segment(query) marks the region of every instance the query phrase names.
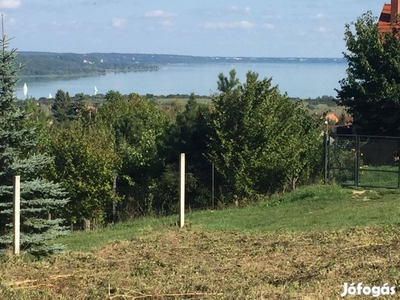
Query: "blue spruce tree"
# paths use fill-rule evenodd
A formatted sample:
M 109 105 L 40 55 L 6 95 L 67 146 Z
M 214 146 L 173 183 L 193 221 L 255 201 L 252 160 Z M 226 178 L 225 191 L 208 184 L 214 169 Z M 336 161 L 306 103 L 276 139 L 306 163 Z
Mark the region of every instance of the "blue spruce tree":
M 64 220 L 56 217 L 67 202 L 66 194 L 60 185 L 46 180 L 45 171 L 51 163 L 52 158 L 36 152 L 37 137 L 35 133 L 35 128 L 27 128 L 23 125 L 27 114 L 16 106 L 15 89 L 19 67 L 15 66 L 16 49 L 8 50 L 8 40 L 4 34 L 0 41 L 0 251 L 10 248 L 13 240 L 12 208 L 13 202 L 13 178 L 16 174 L 21 176 L 21 238 L 20 243 L 21 249 L 36 255 L 43 255 L 55 252 L 62 249 L 62 245 L 50 245 L 45 242 L 68 233 L 67 227 L 63 226 Z

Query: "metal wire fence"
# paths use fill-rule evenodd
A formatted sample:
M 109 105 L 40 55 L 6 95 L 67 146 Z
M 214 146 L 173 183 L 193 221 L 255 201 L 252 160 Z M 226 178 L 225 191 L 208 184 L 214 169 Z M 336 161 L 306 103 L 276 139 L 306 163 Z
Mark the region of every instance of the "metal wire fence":
M 400 137 L 371 136 L 361 135 L 349 135 L 325 134 L 325 182 L 335 182 L 344 185 L 368 187 L 395 188 L 400 188 L 400 166 L 399 161 Z

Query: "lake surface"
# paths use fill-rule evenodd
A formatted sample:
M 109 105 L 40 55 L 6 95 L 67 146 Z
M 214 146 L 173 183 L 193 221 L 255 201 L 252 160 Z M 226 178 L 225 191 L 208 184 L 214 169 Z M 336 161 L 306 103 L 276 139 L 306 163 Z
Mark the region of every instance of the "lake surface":
M 59 89 L 63 90 L 73 96 L 79 93 L 94 95 L 96 86 L 99 94 L 104 94 L 111 90 L 118 91 L 122 94 L 137 93 L 141 95 L 150 94 L 158 95 L 181 94 L 189 94 L 193 92 L 198 95 L 209 95 L 217 91 L 218 74 L 222 72 L 227 76 L 231 69 L 236 69 L 237 77 L 243 82 L 248 71 L 258 72 L 260 79 L 272 77 L 272 85 L 278 85 L 281 93 L 287 92 L 289 97 L 314 98 L 325 95 L 336 96 L 335 88 L 340 88 L 338 81 L 345 77 L 346 63 L 318 63 L 296 62 L 286 62 L 284 63 L 248 63 L 226 64 L 222 63 L 190 65 L 171 65 L 163 67 L 160 71 L 146 72 L 110 73 L 102 75 L 87 77 L 38 78 L 32 77 L 21 78 L 17 85 L 17 91 L 16 96 L 20 99 L 25 99 L 23 92 L 23 86 L 26 82 L 28 89 L 27 96 L 36 98 L 54 96 Z

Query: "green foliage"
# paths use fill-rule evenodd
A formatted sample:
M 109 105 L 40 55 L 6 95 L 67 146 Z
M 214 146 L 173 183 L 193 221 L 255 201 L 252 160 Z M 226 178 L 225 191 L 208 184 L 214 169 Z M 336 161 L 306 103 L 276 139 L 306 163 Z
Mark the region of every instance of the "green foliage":
M 66 76 L 64 75 L 74 76 L 78 75 L 85 76 L 100 74 L 104 74 L 108 71 L 144 71 L 157 70 L 158 67 L 152 65 L 144 60 L 133 54 L 107 53 L 93 53 L 87 54 L 65 53 L 33 52 L 25 52 L 20 52 L 15 62 L 15 66 L 21 64 L 26 66 L 19 75 L 24 76 Z M 139 60 L 135 59 L 136 56 Z
M 348 53 L 344 53 L 344 57 L 348 62 L 347 77 L 340 81 L 341 88 L 338 92 L 338 104 L 347 108 L 349 114 L 353 116 L 353 123 L 357 133 L 376 135 L 390 135 L 395 136 L 399 135 L 400 121 L 400 42 L 398 30 L 394 26 L 391 32 L 383 34 L 379 32 L 376 19 L 371 12 L 367 12 L 357 19 L 355 23 L 346 24 L 345 39 Z
M 211 164 L 206 158 L 208 139 L 210 132 L 210 128 L 208 122 L 210 115 L 210 111 L 209 107 L 196 101 L 194 93 L 192 94 L 185 106 L 184 111 L 177 115 L 176 120 L 168 129 L 165 135 L 164 148 L 161 153 L 165 158 L 166 166 L 157 185 L 156 195 L 155 193 L 156 208 L 168 213 L 176 211 L 179 187 L 179 157 L 180 153 L 185 153 L 186 189 L 186 201 L 189 208 L 205 208 L 210 197 L 211 177 Z
M 65 217 L 72 223 L 86 219 L 92 220 L 97 224 L 102 224 L 107 218 L 107 213 L 111 213 L 113 194 L 112 186 L 113 170 L 118 167 L 119 160 L 115 152 L 115 141 L 113 137 L 113 132 L 104 124 L 100 120 L 93 123 L 88 123 L 81 118 L 65 126 L 54 127 L 52 131 L 51 150 L 55 158 L 53 168 L 53 175 L 56 180 L 63 182 L 63 185 L 68 192 L 71 199 L 64 209 Z
M 168 123 L 167 118 L 158 108 L 154 102 L 136 94 L 132 94 L 125 98 L 119 92 L 109 91 L 106 95 L 106 100 L 104 104 L 99 107 L 97 117 L 113 130 L 116 142 L 116 150 L 122 163 L 121 167 L 118 171 L 118 190 L 123 194 L 123 198 L 119 206 L 121 214 L 120 217 L 124 217 L 151 212 L 153 207 L 153 196 L 152 192 L 155 184 L 154 178 L 162 166 L 162 158 L 158 155 L 159 147 L 159 143 Z
M 170 164 L 166 166 L 159 179 L 154 190 L 154 197 L 153 208 L 155 212 L 164 214 L 179 213 L 179 175 L 180 177 L 179 169 L 179 165 L 175 164 Z M 185 200 L 187 207 L 192 208 L 200 207 L 205 208 L 203 201 L 207 199 L 201 192 L 202 191 L 201 186 L 202 182 L 191 172 L 185 172 Z M 178 157 L 176 159 L 178 162 Z
M 23 109 L 26 115 L 25 119 L 23 120 L 24 128 L 34 128 L 37 140 L 36 149 L 35 151 L 41 153 L 47 153 L 49 145 L 51 139 L 50 130 L 53 122 L 53 118 L 51 114 L 49 109 L 46 109 L 46 107 L 39 104 L 35 99 L 30 98 L 26 100 L 25 99 Z
M 318 97 L 314 99 L 306 99 L 306 100 L 315 105 L 320 104 L 324 104 L 328 106 L 329 107 L 333 107 L 337 105 L 335 102 L 335 98 L 331 96 L 323 95 L 322 97 Z
M 52 111 L 55 118 L 59 123 L 64 122 L 75 118 L 76 108 L 73 101 L 71 99 L 68 92 L 64 92 L 63 90 L 58 90 L 55 96 L 54 104 L 52 106 Z
M 321 158 L 321 149 L 322 141 L 320 137 L 321 130 L 317 120 L 308 116 L 301 106 L 292 102 L 284 95 L 280 94 L 278 88 L 271 86 L 272 78 L 268 79 L 258 80 L 258 74 L 251 72 L 247 73 L 245 84 L 241 84 L 236 77 L 236 72 L 232 70 L 228 78 L 220 73 L 218 85 L 221 93 L 213 99 L 214 111 L 211 116 L 211 125 L 212 129 L 209 158 L 215 165 L 222 178 L 219 188 L 224 196 L 230 198 L 235 195 L 241 198 L 250 197 L 259 193 L 272 193 L 284 189 L 290 184 L 294 187 L 299 178 L 303 184 L 311 181 L 316 174 Z
M 38 140 L 37 136 L 42 134 L 36 130 L 37 120 L 31 118 L 32 103 L 28 101 L 26 112 L 16 106 L 14 95 L 16 80 L 18 69 L 13 66 L 16 55 L 15 50 L 8 51 L 8 41 L 4 35 L 1 40 L 0 67 L 0 166 L 0 249 L 8 248 L 12 241 L 12 215 L 13 193 L 12 180 L 15 175 L 21 176 L 21 238 L 20 242 L 22 249 L 37 255 L 41 255 L 60 250 L 60 245 L 47 246 L 46 241 L 67 233 L 63 225 L 63 219 L 59 218 L 59 210 L 68 202 L 65 191 L 59 185 L 46 180 L 45 171 L 51 163 L 51 158 L 45 154 L 38 154 Z

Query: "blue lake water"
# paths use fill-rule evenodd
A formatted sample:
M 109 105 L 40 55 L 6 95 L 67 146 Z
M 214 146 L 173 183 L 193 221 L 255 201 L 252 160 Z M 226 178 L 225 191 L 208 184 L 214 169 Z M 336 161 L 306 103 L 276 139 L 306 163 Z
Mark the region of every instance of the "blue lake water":
M 222 72 L 227 76 L 231 69 L 235 69 L 238 77 L 243 82 L 248 71 L 258 72 L 260 78 L 273 78 L 272 85 L 278 85 L 281 93 L 287 92 L 289 97 L 314 98 L 325 95 L 336 96 L 335 88 L 340 88 L 338 81 L 346 76 L 345 71 L 348 65 L 344 63 L 322 63 L 288 62 L 286 63 L 248 63 L 226 64 L 173 65 L 167 66 L 158 71 L 148 72 L 108 73 L 104 75 L 85 77 L 39 78 L 31 77 L 21 78 L 17 85 L 17 92 L 16 96 L 20 99 L 25 99 L 23 92 L 23 84 L 27 84 L 28 89 L 27 96 L 36 98 L 53 96 L 60 89 L 73 96 L 79 93 L 93 95 L 97 86 L 98 93 L 104 94 L 111 90 L 118 91 L 123 94 L 136 93 L 141 95 L 150 94 L 158 95 L 179 94 L 189 94 L 193 92 L 198 95 L 210 95 L 217 91 L 218 74 Z

